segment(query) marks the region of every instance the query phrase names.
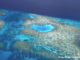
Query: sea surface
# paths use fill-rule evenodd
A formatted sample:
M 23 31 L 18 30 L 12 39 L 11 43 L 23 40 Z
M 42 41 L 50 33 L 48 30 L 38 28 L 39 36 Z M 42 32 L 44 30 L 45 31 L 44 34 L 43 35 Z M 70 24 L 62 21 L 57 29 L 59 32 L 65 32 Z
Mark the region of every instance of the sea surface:
M 80 21 L 80 0 L 0 0 L 0 8 L 12 10 L 13 10 L 17 11 L 15 10 L 20 11 L 26 12 L 39 14 L 49 16 L 57 17 L 61 18 L 72 19 Z

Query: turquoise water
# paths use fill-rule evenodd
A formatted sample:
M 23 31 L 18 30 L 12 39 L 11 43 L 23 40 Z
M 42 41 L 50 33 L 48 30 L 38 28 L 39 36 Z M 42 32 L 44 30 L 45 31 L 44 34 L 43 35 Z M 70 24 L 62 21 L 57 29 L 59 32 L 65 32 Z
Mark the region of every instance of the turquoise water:
M 57 18 L 55 17 L 52 19 L 60 23 L 71 25 L 75 27 L 76 27 L 80 28 L 80 22 L 78 21 L 67 19 Z
M 48 32 L 54 30 L 56 28 L 52 25 L 46 24 L 42 25 L 38 25 L 34 24 L 35 25 L 31 25 L 30 28 L 33 30 L 35 30 L 39 32 Z
M 15 36 L 15 40 L 23 41 L 32 42 L 34 41 L 36 37 L 29 35 L 25 34 L 27 35 L 23 34 L 20 34 Z

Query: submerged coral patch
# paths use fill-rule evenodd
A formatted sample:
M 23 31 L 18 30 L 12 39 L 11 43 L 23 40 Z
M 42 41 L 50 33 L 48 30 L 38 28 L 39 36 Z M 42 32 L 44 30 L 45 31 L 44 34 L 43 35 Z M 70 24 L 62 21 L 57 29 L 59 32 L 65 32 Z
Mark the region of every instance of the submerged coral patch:
M 0 27 L 1 29 L 4 25 L 5 24 L 4 21 L 0 19 Z
M 0 42 L 0 50 L 5 48 L 5 44 L 2 42 Z
M 4 16 L 9 12 L 7 10 L 0 9 L 0 16 Z
M 52 25 L 44 24 L 45 25 L 41 25 L 33 24 L 35 25 L 31 25 L 30 28 L 33 30 L 35 30 L 39 32 L 48 32 L 54 30 L 56 28 Z

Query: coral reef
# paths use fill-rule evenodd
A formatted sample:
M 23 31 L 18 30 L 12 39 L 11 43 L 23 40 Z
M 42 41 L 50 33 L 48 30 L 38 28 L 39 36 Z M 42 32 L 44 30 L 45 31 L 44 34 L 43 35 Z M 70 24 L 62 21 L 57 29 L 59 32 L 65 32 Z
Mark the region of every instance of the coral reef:
M 77 60 L 75 59 L 79 60 L 80 58 L 80 22 L 68 19 L 57 18 L 53 17 L 45 16 L 41 15 L 21 12 L 5 10 L 4 9 L 0 9 L 0 48 L 6 48 L 3 50 L 5 50 L 4 52 L 10 51 L 10 54 L 6 60 L 28 60 L 26 59 L 31 60 Z M 5 52 L 4 55 L 6 56 Z M 1 56 L 1 53 L 0 55 Z M 2 59 L 1 57 L 0 58 Z

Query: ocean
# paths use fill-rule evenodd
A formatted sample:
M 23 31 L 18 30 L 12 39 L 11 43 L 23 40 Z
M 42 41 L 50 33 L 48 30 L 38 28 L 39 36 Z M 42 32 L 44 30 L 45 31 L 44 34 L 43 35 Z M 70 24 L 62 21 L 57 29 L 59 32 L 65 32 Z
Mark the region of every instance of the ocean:
M 71 19 L 75 20 L 80 21 L 80 0 L 0 0 L 0 8 L 6 9 L 19 11 L 24 12 L 34 13 L 43 15 L 56 17 L 61 18 Z

